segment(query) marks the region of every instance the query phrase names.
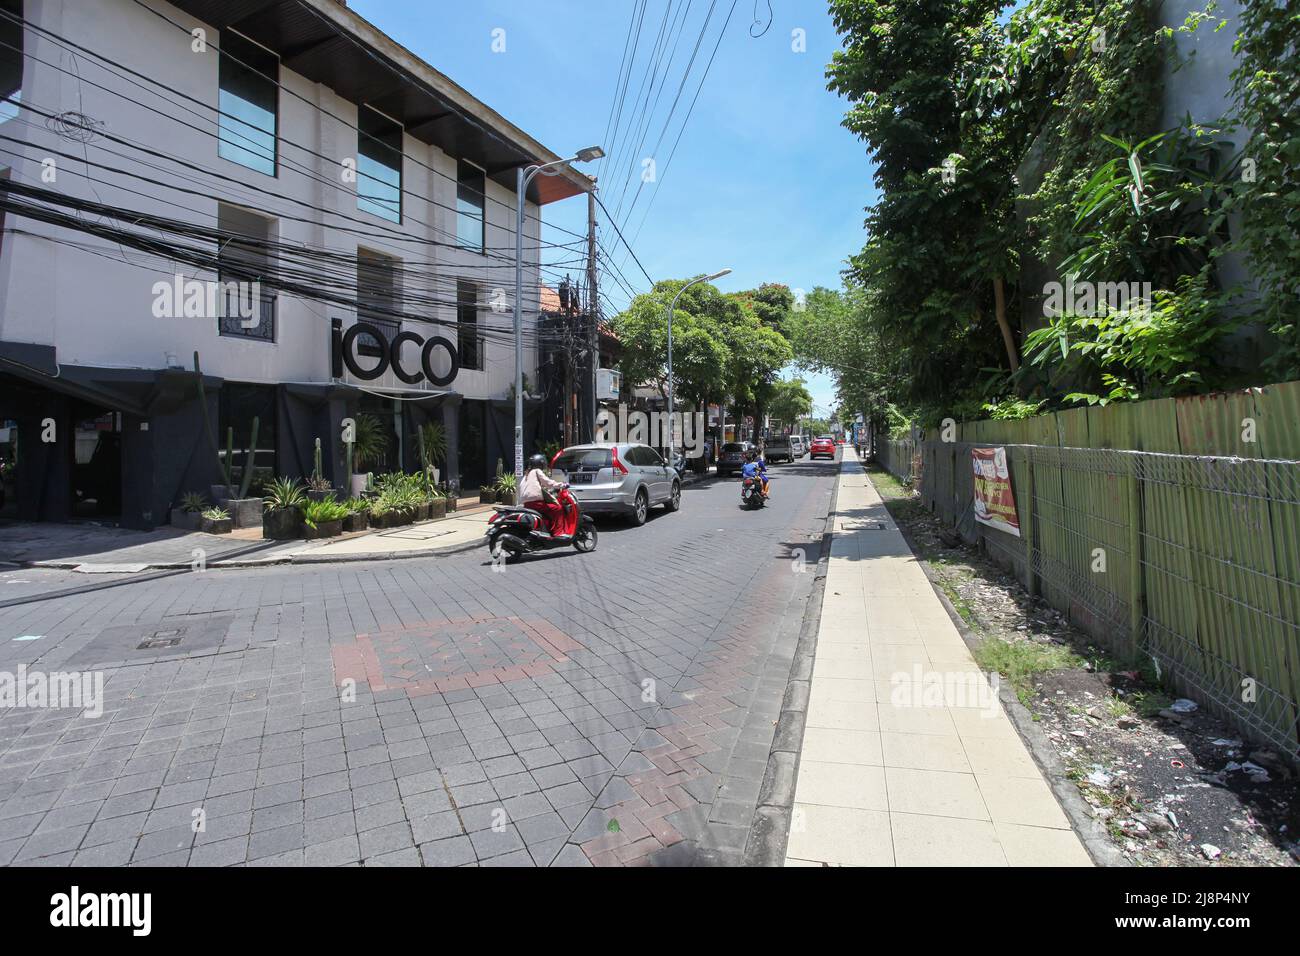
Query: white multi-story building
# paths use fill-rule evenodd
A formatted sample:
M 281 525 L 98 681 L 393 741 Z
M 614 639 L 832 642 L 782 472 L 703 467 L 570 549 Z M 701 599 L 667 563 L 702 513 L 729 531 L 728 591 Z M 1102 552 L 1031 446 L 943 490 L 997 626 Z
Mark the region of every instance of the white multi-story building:
M 446 428 L 444 474 L 470 487 L 513 456 L 515 180 L 518 168 L 561 158 L 335 0 L 0 0 L 0 170 L 4 230 L 0 256 L 0 422 L 16 480 L 18 515 L 53 520 L 97 513 L 140 528 L 161 524 L 180 495 L 218 480 L 209 425 L 223 454 L 227 427 L 233 428 L 236 466 L 243 468 L 254 416 L 259 424 L 254 470 L 269 475 L 307 476 L 319 438 L 326 476 L 345 486 L 344 419 L 375 415 L 391 441 L 373 471 L 413 466 L 419 425 L 434 419 Z M 591 180 L 565 166 L 557 176 L 536 176 L 526 208 L 523 300 L 526 375 L 536 383 L 540 206 L 586 191 Z M 531 400 L 525 444 L 531 448 L 540 416 Z M 192 363 L 200 354 L 208 424 Z

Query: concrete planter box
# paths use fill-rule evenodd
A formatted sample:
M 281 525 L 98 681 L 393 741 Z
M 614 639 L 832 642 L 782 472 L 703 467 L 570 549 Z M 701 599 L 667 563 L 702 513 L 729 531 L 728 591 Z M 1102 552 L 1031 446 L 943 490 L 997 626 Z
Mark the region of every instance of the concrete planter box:
M 214 484 L 210 486 L 210 496 L 213 501 L 217 501 L 233 499 L 238 492 L 238 486 L 233 487 L 222 484 Z
M 236 499 L 225 498 L 217 500 L 217 505 L 230 514 L 235 528 L 246 528 L 257 527 L 262 524 L 262 515 L 265 507 L 263 499 L 259 498 Z
M 445 513 L 449 514 L 456 512 L 458 504 L 455 494 L 453 493 L 443 500 L 445 504 Z
M 213 534 L 227 534 L 232 532 L 234 527 L 233 519 L 229 518 L 223 519 L 211 519 L 203 518 L 202 523 L 201 530 L 206 533 Z
M 434 499 L 429 504 L 429 517 L 433 519 L 441 519 L 446 517 L 448 505 L 447 499 Z
M 170 522 L 173 527 L 184 530 L 194 531 L 199 530 L 202 524 L 202 516 L 200 512 L 192 512 L 177 508 L 172 508 L 170 515 Z
M 368 477 L 368 473 L 352 474 L 350 480 L 350 496 L 358 498 L 362 497 L 367 489 Z
M 513 506 L 517 504 L 517 492 L 497 492 L 497 502 L 504 505 Z
M 371 526 L 378 528 L 393 528 L 402 526 L 412 523 L 412 514 L 404 510 L 391 510 L 378 515 L 371 515 Z
M 337 498 L 337 491 L 334 489 L 328 489 L 324 490 L 307 490 L 306 495 L 309 500 L 317 502 L 325 501 L 332 496 Z
M 343 519 L 320 522 L 314 528 L 304 522 L 302 527 L 305 539 L 312 540 L 334 537 L 342 533 Z
M 414 520 L 419 521 L 429 520 L 430 515 L 430 504 L 427 502 L 421 502 L 414 506 Z
M 273 540 L 289 540 L 296 539 L 302 536 L 302 521 L 301 512 L 297 507 L 266 511 L 263 516 L 263 537 Z
M 342 521 L 342 530 L 346 533 L 362 531 L 366 530 L 369 526 L 369 514 L 366 512 L 358 512 L 347 516 Z
M 497 495 L 495 489 L 491 488 L 480 488 L 479 497 L 480 503 L 495 503 L 497 500 Z

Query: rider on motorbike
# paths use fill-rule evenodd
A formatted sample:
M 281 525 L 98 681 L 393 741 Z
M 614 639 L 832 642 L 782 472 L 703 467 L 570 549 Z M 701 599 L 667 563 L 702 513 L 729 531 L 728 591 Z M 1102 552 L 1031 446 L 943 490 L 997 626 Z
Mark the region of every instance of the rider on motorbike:
M 747 478 L 756 478 L 760 479 L 763 498 L 769 498 L 769 484 L 766 469 L 766 462 L 755 452 L 750 450 L 746 464 L 742 468 L 742 477 Z
M 528 460 L 528 469 L 524 476 L 519 495 L 520 504 L 542 514 L 547 523 L 548 530 L 554 531 L 563 519 L 563 508 L 555 499 L 553 493 L 566 486 L 562 483 L 554 480 L 546 474 L 547 460 L 542 454 L 535 454 Z

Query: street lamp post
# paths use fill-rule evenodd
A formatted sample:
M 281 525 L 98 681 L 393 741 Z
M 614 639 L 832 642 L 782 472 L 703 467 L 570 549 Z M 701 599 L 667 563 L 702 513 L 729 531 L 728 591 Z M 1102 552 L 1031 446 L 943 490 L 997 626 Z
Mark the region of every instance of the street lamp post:
M 730 267 L 711 274 L 700 275 L 684 284 L 672 299 L 667 311 L 667 365 L 668 387 L 668 405 L 670 438 L 668 463 L 670 468 L 675 465 L 675 416 L 672 350 L 672 320 L 676 302 L 687 289 L 696 284 L 715 280 L 731 273 Z
M 544 164 L 521 167 L 517 170 L 517 204 L 514 314 L 515 366 L 515 472 L 517 483 L 521 485 L 523 476 L 523 393 L 522 389 L 523 371 L 522 298 L 523 275 L 522 264 L 526 193 L 528 185 L 537 174 L 557 175 L 549 170 L 575 162 L 589 162 L 604 156 L 603 150 L 596 145 L 581 150 L 572 157 Z

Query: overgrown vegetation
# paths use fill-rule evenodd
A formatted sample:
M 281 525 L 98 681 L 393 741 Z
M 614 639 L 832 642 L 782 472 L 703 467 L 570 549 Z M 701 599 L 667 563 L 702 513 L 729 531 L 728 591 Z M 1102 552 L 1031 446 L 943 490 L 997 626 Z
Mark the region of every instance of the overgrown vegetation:
M 850 261 L 842 290 L 815 289 L 790 324 L 797 361 L 835 374 L 843 406 L 870 411 L 878 428 L 895 434 L 901 420 L 929 427 L 941 419 L 1022 418 L 1055 408 L 1175 395 L 1300 376 L 1300 135 L 1294 107 L 1300 90 L 1300 21 L 1281 0 L 1247 4 L 1239 20 L 1224 21 L 1211 0 L 1176 29 L 1162 25 L 1160 0 L 1031 0 L 1009 14 L 1005 0 L 832 0 L 831 12 L 844 43 L 827 68 L 829 87 L 849 101 L 843 125 L 861 137 L 874 161 L 878 201 L 867 210 L 867 244 Z M 1161 128 L 1166 84 L 1181 82 L 1177 35 L 1237 30 L 1232 112 L 1210 127 L 1185 119 L 1172 129 Z M 1244 323 L 1268 332 L 1262 349 L 1274 355 L 1264 371 L 1232 332 Z M 1223 259 L 1240 255 L 1254 283 L 1240 289 L 1225 284 Z M 1228 136 L 1246 137 L 1245 151 L 1234 155 Z M 1229 218 L 1241 222 L 1237 236 L 1229 236 Z

